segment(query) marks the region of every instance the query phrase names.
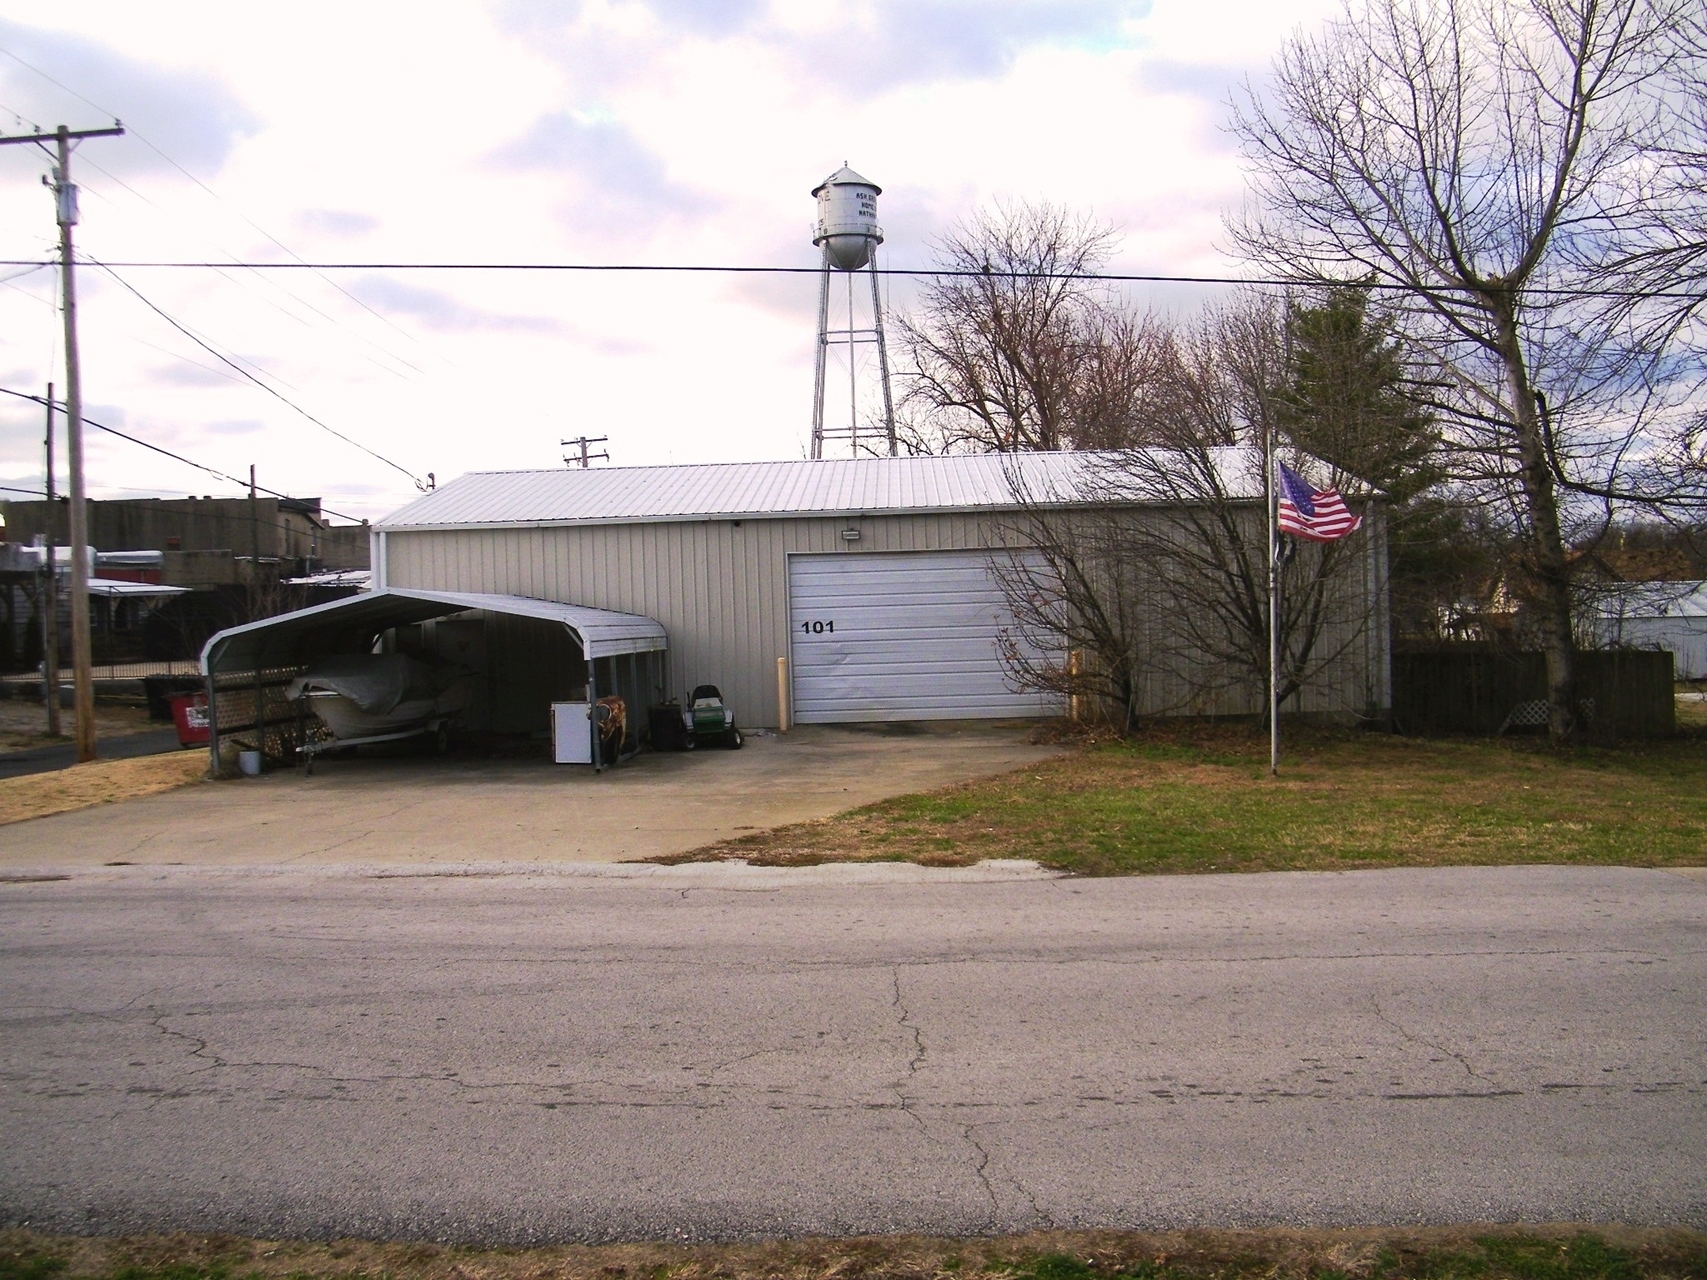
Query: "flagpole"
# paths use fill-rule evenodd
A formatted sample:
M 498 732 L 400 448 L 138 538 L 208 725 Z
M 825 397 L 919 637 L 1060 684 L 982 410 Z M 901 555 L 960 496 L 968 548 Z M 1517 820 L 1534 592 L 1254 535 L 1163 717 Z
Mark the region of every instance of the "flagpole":
M 1277 493 L 1273 428 L 1271 423 L 1265 427 L 1265 474 L 1269 588 L 1269 707 L 1271 760 L 1270 765 L 1271 778 L 1278 775 L 1279 746 L 1278 707 L 1280 575 L 1279 570 L 1279 543 L 1277 519 Z

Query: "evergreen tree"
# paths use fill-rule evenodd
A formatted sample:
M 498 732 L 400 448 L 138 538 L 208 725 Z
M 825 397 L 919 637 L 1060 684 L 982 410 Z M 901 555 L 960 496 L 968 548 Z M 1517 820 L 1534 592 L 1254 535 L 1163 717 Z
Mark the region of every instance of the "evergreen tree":
M 1342 483 L 1362 482 L 1384 493 L 1387 505 L 1391 605 L 1397 634 L 1433 638 L 1439 634 L 1443 612 L 1471 593 L 1489 572 L 1495 551 L 1475 531 L 1475 521 L 1444 493 L 1439 434 L 1432 414 L 1415 395 L 1403 345 L 1387 323 L 1372 313 L 1367 290 L 1341 287 L 1313 303 L 1292 305 L 1287 314 L 1287 368 L 1276 406 L 1278 427 L 1290 444 L 1331 464 Z
M 1436 457 L 1439 440 L 1431 414 L 1408 393 L 1409 380 L 1401 345 L 1388 327 L 1370 315 L 1366 290 L 1347 288 L 1333 291 L 1317 305 L 1294 305 L 1289 309 L 1287 377 L 1276 406 L 1280 428 L 1296 447 L 1331 464 L 1336 470 L 1380 489 L 1397 510 L 1441 479 Z

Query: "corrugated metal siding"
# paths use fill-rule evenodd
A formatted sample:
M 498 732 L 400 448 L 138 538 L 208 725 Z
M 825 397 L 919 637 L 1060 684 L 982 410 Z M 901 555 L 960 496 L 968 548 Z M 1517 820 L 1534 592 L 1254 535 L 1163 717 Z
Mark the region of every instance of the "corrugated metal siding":
M 837 553 L 850 548 L 840 535 L 847 526 L 861 529 L 858 551 L 974 548 L 994 535 L 976 517 L 953 515 L 869 517 L 862 520 L 822 519 L 696 522 L 440 532 L 391 532 L 388 537 L 392 585 L 515 593 L 646 615 L 663 623 L 669 635 L 671 681 L 680 692 L 697 683 L 717 683 L 744 725 L 776 725 L 775 659 L 788 654 L 786 556 L 795 552 Z
M 860 721 L 1031 717 L 1062 713 L 1061 699 L 1014 687 L 1002 659 L 999 640 L 1004 632 L 1020 642 L 1001 579 L 990 571 L 990 553 L 980 550 L 790 556 L 790 643 L 794 675 L 794 718 L 803 723 Z
M 775 660 L 789 653 L 786 558 L 789 554 L 971 549 L 1004 545 L 1000 514 L 943 513 L 830 518 L 695 521 L 535 528 L 388 532 L 390 584 L 400 587 L 514 593 L 639 614 L 660 620 L 668 631 L 670 682 L 678 695 L 697 682 L 718 684 L 744 726 L 774 726 L 778 721 Z M 1384 597 L 1385 584 L 1367 571 L 1362 549 L 1348 560 L 1344 589 L 1360 617 L 1333 626 L 1324 642 L 1347 648 L 1341 660 L 1287 709 L 1330 713 L 1357 712 L 1388 704 L 1381 638 L 1362 627 L 1372 599 Z M 1159 671 L 1148 680 L 1146 703 L 1154 713 L 1249 714 L 1261 709 L 1248 690 L 1194 691 L 1200 685 Z M 858 527 L 861 539 L 847 544 L 840 532 Z

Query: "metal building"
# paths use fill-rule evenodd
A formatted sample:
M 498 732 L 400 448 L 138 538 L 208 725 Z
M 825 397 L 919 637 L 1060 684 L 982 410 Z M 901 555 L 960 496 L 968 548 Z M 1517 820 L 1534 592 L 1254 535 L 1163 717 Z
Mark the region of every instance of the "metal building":
M 1622 584 L 1602 589 L 1589 615 L 1588 630 L 1598 645 L 1667 651 L 1674 653 L 1674 677 L 1681 681 L 1707 680 L 1707 581 L 1660 582 Z
M 474 473 L 431 491 L 374 525 L 372 556 L 376 587 L 530 597 L 655 618 L 668 633 L 673 693 L 704 682 L 719 685 L 742 725 L 775 726 L 783 719 L 817 722 L 1042 716 L 1062 709 L 1045 695 L 1012 689 L 997 644 L 1011 621 L 990 567 L 993 556 L 1027 553 L 1013 541 L 1016 492 L 1070 494 L 1096 454 L 1045 454 L 877 458 Z M 1381 623 L 1343 646 L 1344 657 L 1298 709 L 1357 713 L 1386 704 L 1385 575 L 1369 569 L 1361 609 Z M 1192 708 L 1215 713 L 1250 710 L 1229 704 Z M 787 659 L 780 690 L 777 660 Z

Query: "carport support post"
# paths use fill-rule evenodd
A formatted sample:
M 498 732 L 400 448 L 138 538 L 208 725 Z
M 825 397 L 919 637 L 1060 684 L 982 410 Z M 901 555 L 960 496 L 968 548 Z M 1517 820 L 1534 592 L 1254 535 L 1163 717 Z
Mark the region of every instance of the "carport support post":
M 591 755 L 596 774 L 602 772 L 601 729 L 598 717 L 598 697 L 596 675 L 596 659 L 587 658 L 587 690 L 589 729 L 591 736 Z
M 640 658 L 638 652 L 632 651 L 626 655 L 628 673 L 630 682 L 627 698 L 629 702 L 638 701 L 642 689 L 640 670 Z M 626 748 L 628 737 L 627 730 L 629 715 L 625 712 L 624 731 L 624 738 L 619 747 Z M 636 738 L 638 743 L 638 728 L 636 728 Z
M 207 715 L 209 730 L 210 775 L 217 778 L 219 771 L 219 749 L 218 712 L 216 698 L 216 674 L 210 669 L 206 678 L 207 686 Z

